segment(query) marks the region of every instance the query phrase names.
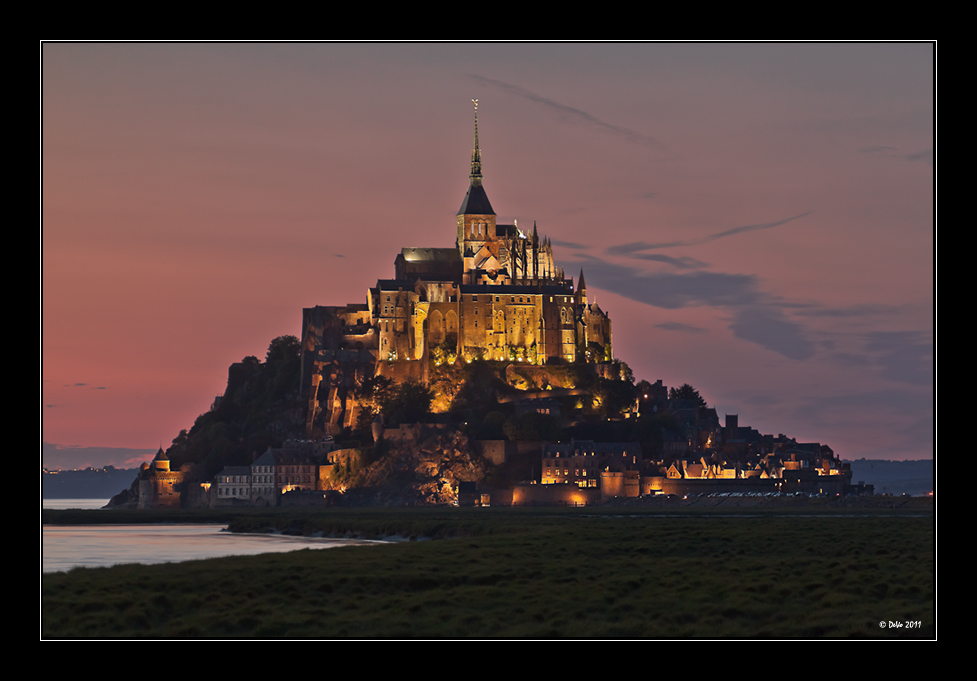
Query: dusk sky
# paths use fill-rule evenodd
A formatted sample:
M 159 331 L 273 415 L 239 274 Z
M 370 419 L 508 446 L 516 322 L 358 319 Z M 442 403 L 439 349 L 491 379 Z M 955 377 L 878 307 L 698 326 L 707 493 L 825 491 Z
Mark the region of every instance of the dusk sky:
M 271 338 L 301 332 L 302 307 L 365 302 L 368 288 L 391 276 L 401 246 L 453 247 L 456 213 L 468 186 L 473 116 L 471 98 L 479 98 L 479 133 L 485 189 L 500 220 L 547 234 L 567 275 L 585 273 L 589 298 L 612 316 L 614 355 L 630 364 L 637 379 L 695 386 L 719 415 L 738 414 L 741 426 L 828 444 L 841 458 L 922 459 L 934 456 L 934 47 L 930 44 L 46 44 L 42 46 L 42 435 L 46 454 L 86 465 L 134 466 L 137 451 L 165 447 L 224 391 L 228 366 L 250 354 L 263 358 Z

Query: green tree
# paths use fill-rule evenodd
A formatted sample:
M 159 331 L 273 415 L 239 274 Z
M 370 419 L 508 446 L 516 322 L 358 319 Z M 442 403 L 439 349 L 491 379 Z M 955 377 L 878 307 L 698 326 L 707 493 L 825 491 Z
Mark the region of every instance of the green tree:
M 299 341 L 295 336 L 285 335 L 276 338 L 272 340 L 269 346 L 266 357 L 266 362 L 270 363 L 274 361 L 287 360 L 298 358 L 299 356 L 301 345 Z
M 371 377 L 363 379 L 356 388 L 356 396 L 365 409 L 374 416 L 382 411 L 384 407 L 392 398 L 394 391 L 394 379 L 378 374 Z
M 500 440 L 505 437 L 504 426 L 507 417 L 502 412 L 496 411 L 492 411 L 485 414 L 481 421 L 473 421 L 469 423 L 468 433 L 471 438 L 479 440 Z
M 430 408 L 434 395 L 428 387 L 416 379 L 409 378 L 392 390 L 389 398 L 381 406 L 384 416 L 392 421 L 397 420 L 408 423 L 414 423 L 420 421 L 429 414 Z
M 600 412 L 604 418 L 613 418 L 628 410 L 632 406 L 635 395 L 635 386 L 626 381 L 605 379 L 599 379 L 593 391 L 593 395 L 599 404 Z
M 696 400 L 699 406 L 704 407 L 708 406 L 704 399 L 690 384 L 684 384 L 678 388 L 671 388 L 669 394 L 669 399 L 674 400 Z

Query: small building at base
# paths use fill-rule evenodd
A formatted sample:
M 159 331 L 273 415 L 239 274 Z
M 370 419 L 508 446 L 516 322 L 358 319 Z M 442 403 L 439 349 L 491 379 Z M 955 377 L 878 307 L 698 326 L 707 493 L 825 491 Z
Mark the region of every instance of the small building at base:
M 142 464 L 138 477 L 138 495 L 137 508 L 142 509 L 165 508 L 179 508 L 181 504 L 181 494 L 178 488 L 184 480 L 184 474 L 179 471 L 171 471 L 169 460 L 161 446 L 151 463 Z

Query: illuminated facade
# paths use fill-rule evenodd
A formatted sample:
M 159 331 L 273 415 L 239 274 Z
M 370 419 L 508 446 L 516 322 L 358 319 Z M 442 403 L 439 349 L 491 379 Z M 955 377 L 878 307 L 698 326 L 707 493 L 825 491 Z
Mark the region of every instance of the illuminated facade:
M 625 473 L 631 471 L 640 471 L 642 463 L 642 450 L 638 442 L 622 443 L 596 443 L 592 441 L 573 441 L 568 444 L 555 444 L 544 447 L 542 457 L 541 481 L 542 485 L 567 483 L 583 487 L 599 487 L 601 474 L 605 472 Z
M 162 508 L 179 508 L 181 504 L 181 496 L 178 487 L 184 480 L 184 474 L 179 471 L 171 471 L 169 461 L 161 447 L 151 463 L 142 464 L 137 480 L 138 484 L 138 497 L 137 508 L 143 509 Z
M 280 505 L 282 495 L 294 491 L 314 491 L 324 489 L 322 476 L 327 474 L 331 467 L 318 463 L 324 460 L 331 446 L 331 442 L 315 443 L 287 440 L 281 449 L 270 448 L 249 466 L 227 466 L 216 477 L 217 499 L 218 505 L 233 504 L 244 504 L 262 506 Z
M 216 486 L 218 498 L 221 502 L 234 501 L 250 504 L 253 490 L 252 486 L 251 469 L 246 466 L 225 466 L 216 477 Z
M 306 308 L 303 312 L 302 391 L 310 395 L 309 428 L 311 434 L 318 413 L 344 413 L 344 397 L 357 381 L 379 369 L 387 374 L 425 376 L 427 359 L 435 364 L 479 359 L 534 364 L 587 362 L 608 362 L 613 360 L 610 317 L 588 298 L 582 270 L 576 285 L 554 262 L 550 239 L 540 236 L 535 223 L 531 232 L 520 229 L 517 224 L 500 224 L 483 186 L 476 111 L 475 128 L 469 187 L 456 216 L 454 248 L 403 248 L 394 261 L 394 279 L 380 280 L 368 293 L 366 305 Z M 416 362 L 417 369 L 384 367 L 391 362 Z M 332 429 L 350 424 L 331 419 Z

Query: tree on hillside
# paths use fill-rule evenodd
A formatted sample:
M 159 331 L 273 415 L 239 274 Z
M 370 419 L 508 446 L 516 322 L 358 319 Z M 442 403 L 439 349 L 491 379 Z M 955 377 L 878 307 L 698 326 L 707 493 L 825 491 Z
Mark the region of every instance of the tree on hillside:
M 635 383 L 635 377 L 633 371 L 628 364 L 623 361 L 617 362 L 619 371 L 619 379 L 628 383 L 633 384 Z
M 385 418 L 392 422 L 414 423 L 420 421 L 429 414 L 431 404 L 434 398 L 433 392 L 417 379 L 410 378 L 399 384 L 391 392 L 390 396 L 381 406 Z
M 635 394 L 635 387 L 630 383 L 625 381 L 605 379 L 599 379 L 593 390 L 593 396 L 603 418 L 614 418 L 618 417 L 632 406 Z
M 371 429 L 374 418 L 383 411 L 383 406 L 390 401 L 395 384 L 394 379 L 377 374 L 373 376 L 362 378 L 354 388 L 354 394 L 359 407 L 355 427 L 355 433 L 362 439 L 372 435 Z
M 506 415 L 499 411 L 492 411 L 485 414 L 481 421 L 474 420 L 469 422 L 467 431 L 469 436 L 473 439 L 480 440 L 500 440 L 505 438 L 504 425 L 506 421 Z
M 272 340 L 267 351 L 266 360 L 268 363 L 279 360 L 287 360 L 299 357 L 301 345 L 299 341 L 295 336 L 285 335 L 276 338 Z
M 636 385 L 636 394 L 642 402 L 649 400 L 654 400 L 655 394 L 652 384 L 646 380 L 641 380 Z
M 678 388 L 671 388 L 669 394 L 669 399 L 674 400 L 696 400 L 699 406 L 704 407 L 708 406 L 704 399 L 690 384 L 684 384 Z
M 283 439 L 298 436 L 303 431 L 302 402 L 298 394 L 300 360 L 298 340 L 293 336 L 282 336 L 270 342 L 265 364 L 252 355 L 230 366 L 227 388 L 215 408 L 199 416 L 189 430 L 183 431 L 175 438 L 168 453 L 173 469 L 188 464 L 197 464 L 190 480 L 209 479 L 226 465 L 249 465 L 254 452 L 263 452 L 270 446 L 279 446 Z

